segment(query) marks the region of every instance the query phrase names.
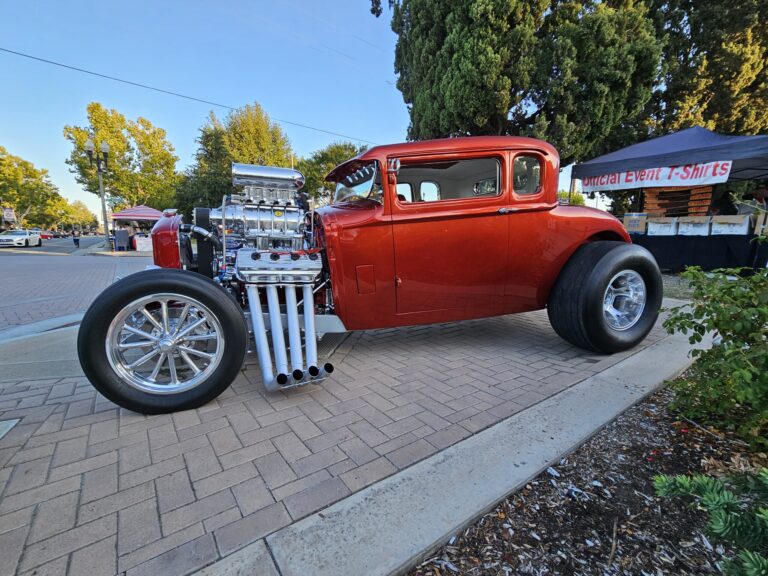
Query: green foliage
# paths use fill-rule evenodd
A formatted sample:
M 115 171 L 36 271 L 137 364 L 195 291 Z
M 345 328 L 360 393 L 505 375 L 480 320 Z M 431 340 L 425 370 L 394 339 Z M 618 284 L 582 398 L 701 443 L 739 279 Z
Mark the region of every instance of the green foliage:
M 99 188 L 96 167 L 90 163 L 84 147 L 90 137 L 98 150 L 104 141 L 110 147 L 108 167 L 103 175 L 105 190 L 113 199 L 119 198 L 111 204 L 133 206 L 143 204 L 159 209 L 169 208 L 178 179 L 175 169 L 177 158 L 164 130 L 154 126 L 148 119 L 127 120 L 124 115 L 113 109 L 109 110 L 94 101 L 87 106 L 88 127 L 64 126 L 64 136 L 73 146 L 70 156 L 66 161 L 77 182 L 90 192 L 99 195 Z
M 574 192 L 573 194 L 566 190 L 559 190 L 558 193 L 558 200 L 560 201 L 567 202 L 571 205 L 580 206 L 585 206 L 585 200 L 584 195 L 578 192 Z
M 36 168 L 33 163 L 11 154 L 0 145 L 0 206 L 6 206 L 14 208 L 17 220 L 24 225 L 45 225 L 55 219 L 56 214 L 62 203 L 67 203 L 59 194 L 57 187 L 50 181 L 47 170 Z
M 727 133 L 764 133 L 768 128 L 768 72 L 768 27 L 765 23 L 768 16 L 768 4 L 763 0 L 740 0 L 729 3 L 726 10 L 722 3 L 699 0 L 650 0 L 658 35 L 665 39 L 660 80 L 654 96 L 653 122 L 656 132 L 666 132 L 695 125 L 699 125 Z
M 329 195 L 331 189 L 325 180 L 325 176 L 336 166 L 360 154 L 366 150 L 365 146 L 357 146 L 350 142 L 336 142 L 314 152 L 310 157 L 301 159 L 296 167 L 305 177 L 305 191 L 315 198 Z
M 557 145 L 564 163 L 602 153 L 617 142 L 627 140 L 626 122 L 642 113 L 649 102 L 656 77 L 662 43 L 656 36 L 651 15 L 643 2 L 558 1 L 540 0 L 391 0 L 393 11 L 391 25 L 398 38 L 395 57 L 398 84 L 411 115 L 409 137 L 415 139 L 476 134 L 513 134 L 543 137 Z M 373 2 L 372 11 L 380 14 L 381 2 Z
M 765 576 L 768 572 L 768 469 L 763 468 L 759 473 L 721 479 L 699 474 L 688 476 L 673 476 L 661 475 L 654 478 L 654 483 L 657 494 L 662 497 L 684 497 L 691 498 L 708 513 L 707 531 L 714 537 L 740 549 L 735 558 L 730 559 L 723 567 L 724 573 L 733 576 Z
M 276 123 L 272 122 L 260 106 L 255 103 L 233 111 L 222 121 L 211 111 L 207 123 L 201 127 L 197 141 L 199 146 L 195 156 L 195 163 L 187 170 L 176 189 L 175 204 L 182 212 L 189 215 L 194 207 L 201 206 L 209 207 L 221 205 L 222 197 L 234 191 L 231 182 L 231 162 L 288 167 L 291 165 L 292 151 L 287 137 Z
M 670 333 L 678 331 L 688 335 L 691 344 L 699 343 L 707 333 L 716 332 L 722 339 L 721 343 L 706 350 L 693 350 L 692 354 L 696 359 L 688 376 L 672 383 L 677 392 L 676 406 L 688 416 L 716 426 L 732 429 L 756 448 L 768 446 L 768 269 L 763 268 L 748 276 L 738 276 L 740 270 L 728 269 L 705 273 L 696 267 L 682 274 L 690 283 L 692 294 L 692 304 L 671 308 L 671 316 L 663 323 Z
M 698 124 L 725 133 L 764 133 L 768 128 L 768 3 L 763 0 L 739 0 L 727 4 L 702 0 L 631 0 L 624 2 L 592 0 L 388 0 L 392 13 L 391 27 L 398 37 L 395 58 L 398 86 L 410 111 L 409 138 L 416 139 L 451 136 L 493 134 L 529 135 L 550 140 L 559 150 L 564 164 L 584 160 L 657 135 Z M 371 12 L 378 17 L 382 12 L 382 0 L 371 0 Z M 618 213 L 626 202 L 622 199 L 616 206 Z

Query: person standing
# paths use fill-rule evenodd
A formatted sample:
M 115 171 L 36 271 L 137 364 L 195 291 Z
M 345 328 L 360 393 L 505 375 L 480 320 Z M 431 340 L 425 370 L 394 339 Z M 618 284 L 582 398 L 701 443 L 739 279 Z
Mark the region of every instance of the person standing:
M 75 229 L 72 234 L 73 242 L 76 249 L 80 249 L 80 237 L 81 233 L 80 231 Z

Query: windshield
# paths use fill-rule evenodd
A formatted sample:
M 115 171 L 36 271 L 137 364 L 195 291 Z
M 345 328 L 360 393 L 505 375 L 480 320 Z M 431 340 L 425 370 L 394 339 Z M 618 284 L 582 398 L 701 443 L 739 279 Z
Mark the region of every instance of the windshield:
M 25 236 L 27 232 L 21 231 L 6 231 L 1 233 L 3 234 L 1 235 L 10 236 Z
M 344 177 L 341 181 L 337 182 L 336 188 L 333 199 L 334 203 L 356 201 L 369 199 L 380 202 L 382 193 L 377 171 L 377 162 L 374 161 L 361 165 L 358 169 Z

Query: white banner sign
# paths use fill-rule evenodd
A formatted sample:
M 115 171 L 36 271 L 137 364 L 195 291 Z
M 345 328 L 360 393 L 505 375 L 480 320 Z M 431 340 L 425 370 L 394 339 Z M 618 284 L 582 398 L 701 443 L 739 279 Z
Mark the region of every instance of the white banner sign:
M 14 210 L 11 208 L 6 207 L 2 208 L 2 219 L 8 222 L 15 222 L 16 220 Z
M 591 177 L 582 178 L 582 192 L 588 192 L 657 187 L 691 187 L 721 183 L 727 181 L 731 170 L 732 161 L 717 161 L 704 164 L 691 164 L 680 166 L 660 167 L 623 172 Z

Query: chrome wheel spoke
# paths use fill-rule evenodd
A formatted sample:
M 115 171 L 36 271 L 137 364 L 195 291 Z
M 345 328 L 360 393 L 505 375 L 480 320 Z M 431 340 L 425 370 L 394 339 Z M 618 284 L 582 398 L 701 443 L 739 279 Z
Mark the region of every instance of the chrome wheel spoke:
M 194 348 L 187 347 L 179 344 L 178 348 L 180 351 L 188 354 L 192 354 L 206 359 L 211 360 L 214 355 L 209 353 L 198 350 Z
M 162 352 L 152 372 L 149 377 L 149 381 L 155 382 L 162 366 L 165 362 L 167 355 L 165 352 Z
M 200 373 L 200 370 L 194 362 L 189 356 L 185 350 L 180 350 L 180 356 L 193 372 L 195 374 Z
M 190 303 L 186 303 L 179 316 L 177 322 L 176 328 L 171 336 L 176 336 L 182 328 L 190 307 Z
M 161 352 L 157 349 L 153 349 L 153 350 L 143 356 L 137 360 L 131 363 L 126 365 L 126 368 L 133 369 L 144 364 L 159 353 Z
M 159 339 L 157 337 L 151 334 L 144 331 L 138 329 L 130 325 L 127 324 L 123 326 L 123 330 L 125 330 L 131 333 L 148 339 L 155 342 Z
M 205 341 L 215 339 L 218 337 L 216 333 L 209 333 L 203 334 L 186 336 L 182 339 L 187 342 Z
M 158 329 L 162 331 L 163 327 L 151 313 L 145 307 L 141 307 L 139 311 L 148 321 Z
M 203 324 L 207 322 L 207 318 L 205 317 L 199 319 L 195 322 L 186 327 L 184 330 L 175 335 L 175 338 L 177 341 L 185 338 L 185 336 Z
M 164 334 L 169 334 L 170 332 L 169 326 L 168 303 L 166 299 L 161 302 L 162 327 Z
M 118 348 L 122 350 L 127 349 L 142 348 L 156 345 L 156 341 L 146 340 L 148 341 L 129 342 L 119 343 Z
M 176 385 L 179 381 L 175 362 L 175 358 L 173 354 L 168 354 L 168 360 L 170 372 L 170 379 L 171 377 L 170 385 Z

